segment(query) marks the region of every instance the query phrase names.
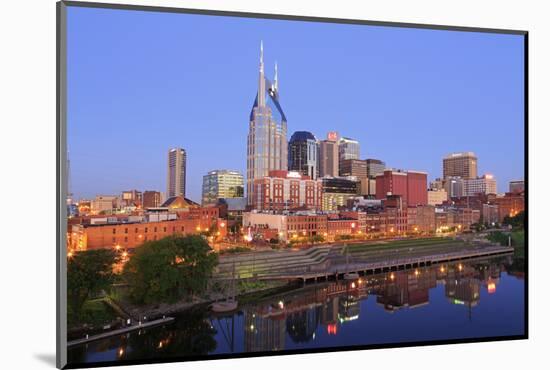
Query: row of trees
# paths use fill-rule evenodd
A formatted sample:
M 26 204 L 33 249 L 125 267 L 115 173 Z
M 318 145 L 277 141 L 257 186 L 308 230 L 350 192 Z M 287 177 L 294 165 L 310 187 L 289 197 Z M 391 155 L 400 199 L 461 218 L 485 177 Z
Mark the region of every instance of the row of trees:
M 109 249 L 93 250 L 78 252 L 69 257 L 67 268 L 68 294 L 68 307 L 72 322 L 78 322 L 81 317 L 83 307 L 86 301 L 109 289 L 117 279 L 127 284 L 129 288 L 129 296 L 134 303 L 141 304 L 161 303 L 166 302 L 170 303 L 183 299 L 189 299 L 194 295 L 202 293 L 206 289 L 208 281 L 218 261 L 218 256 L 210 247 L 204 238 L 200 236 L 170 236 L 160 240 L 146 242 L 136 249 L 134 253 L 125 264 L 121 274 L 114 273 L 113 267 L 120 262 L 120 256 L 113 250 Z

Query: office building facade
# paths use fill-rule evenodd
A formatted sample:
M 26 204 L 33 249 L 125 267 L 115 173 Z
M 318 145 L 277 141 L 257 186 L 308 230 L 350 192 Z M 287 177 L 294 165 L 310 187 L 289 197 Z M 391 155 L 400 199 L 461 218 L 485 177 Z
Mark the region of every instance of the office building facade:
M 339 174 L 339 157 L 338 134 L 335 132 L 329 132 L 326 140 L 319 141 L 319 173 L 320 177 L 337 177 Z
M 216 204 L 219 198 L 238 198 L 244 196 L 244 177 L 240 172 L 228 170 L 214 170 L 207 173 L 209 174 L 203 176 L 202 193 L 202 205 Z
M 316 138 L 312 133 L 305 131 L 296 131 L 291 137 L 288 146 L 288 170 L 297 172 L 314 180 L 318 178 L 319 165 L 318 161 L 319 149 Z
M 171 148 L 168 153 L 167 197 L 180 196 L 185 197 L 186 185 L 186 151 L 181 148 Z
M 266 177 L 271 170 L 288 170 L 287 120 L 279 101 L 279 94 L 277 70 L 277 64 L 275 68 L 275 75 L 273 83 L 267 79 L 264 72 L 263 51 L 263 43 L 260 48 L 260 57 L 258 90 L 250 116 L 249 129 L 247 140 L 247 202 L 251 206 L 254 196 L 253 192 L 254 180 Z
M 384 199 L 391 195 L 392 196 L 401 196 L 404 202 L 409 206 L 426 205 L 428 204 L 427 183 L 427 172 L 392 170 L 389 169 L 376 176 L 376 199 Z
M 460 177 L 464 179 L 473 179 L 477 178 L 477 162 L 478 160 L 476 156 L 473 152 L 461 152 L 459 153 L 454 153 L 450 154 L 443 159 L 443 178 L 445 179 L 449 177 Z

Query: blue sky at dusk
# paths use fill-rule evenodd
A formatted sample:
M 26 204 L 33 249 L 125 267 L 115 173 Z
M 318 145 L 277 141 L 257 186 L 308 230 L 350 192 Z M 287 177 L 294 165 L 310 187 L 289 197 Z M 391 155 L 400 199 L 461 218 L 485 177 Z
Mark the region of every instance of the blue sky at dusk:
M 246 141 L 250 112 L 257 89 L 260 39 L 264 44 L 265 73 L 272 79 L 274 63 L 278 61 L 280 100 L 288 120 L 288 138 L 296 130 L 307 130 L 324 139 L 329 130 L 360 140 L 362 157 L 383 159 L 388 167 L 428 171 L 429 180 L 442 176 L 442 157 L 453 151 L 473 151 L 478 155 L 479 174 L 492 173 L 497 177 L 499 192 L 507 191 L 509 180 L 524 178 L 523 36 L 495 34 L 335 24 L 68 7 L 68 145 L 71 163 L 71 189 L 77 199 L 93 197 L 97 194 L 116 194 L 129 189 L 166 191 L 167 152 L 170 147 L 183 147 L 187 152 L 187 197 L 200 202 L 202 176 L 212 169 L 236 169 L 246 174 Z

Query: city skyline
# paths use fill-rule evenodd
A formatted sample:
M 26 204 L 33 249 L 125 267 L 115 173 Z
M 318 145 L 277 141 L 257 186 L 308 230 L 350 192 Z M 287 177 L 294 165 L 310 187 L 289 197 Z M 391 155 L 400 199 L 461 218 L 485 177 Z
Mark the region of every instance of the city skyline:
M 479 174 L 492 173 L 497 179 L 499 193 L 507 190 L 509 181 L 523 178 L 523 58 L 515 48 L 522 46 L 522 37 L 510 35 L 491 35 L 450 31 L 403 30 L 386 27 L 330 25 L 336 34 L 356 34 L 357 41 L 364 37 L 385 53 L 372 52 L 368 43 L 362 53 L 359 48 L 345 49 L 350 43 L 340 46 L 346 58 L 321 58 L 336 49 L 334 42 L 324 46 L 311 30 L 322 31 L 313 23 L 246 19 L 243 23 L 229 18 L 221 22 L 179 14 L 156 14 L 143 19 L 148 25 L 164 23 L 159 29 L 144 28 L 153 35 L 145 35 L 140 28 L 130 28 L 136 35 L 121 27 L 139 24 L 140 14 L 113 10 L 71 9 L 78 21 L 69 35 L 95 43 L 80 49 L 78 44 L 68 50 L 77 71 L 69 72 L 69 149 L 71 153 L 71 192 L 78 198 L 91 198 L 97 194 L 117 194 L 126 189 L 161 190 L 166 188 L 166 151 L 172 147 L 181 147 L 187 151 L 187 197 L 200 202 L 203 175 L 214 169 L 233 169 L 246 174 L 246 135 L 251 104 L 257 85 L 257 64 L 260 39 L 264 40 L 268 71 L 278 60 L 282 103 L 288 116 L 287 141 L 294 131 L 309 131 L 322 140 L 329 130 L 357 140 L 361 147 L 360 159 L 379 158 L 389 167 L 428 172 L 429 181 L 442 176 L 442 160 L 449 152 L 474 151 L 479 159 Z M 214 45 L 232 62 L 212 61 L 211 36 L 202 34 L 192 47 L 201 51 L 184 63 L 188 69 L 178 72 L 178 65 L 169 56 L 182 58 L 186 56 L 173 37 L 144 49 L 158 49 L 158 55 L 147 57 L 145 62 L 126 65 L 133 56 L 144 55 L 137 47 L 140 36 L 150 40 L 169 37 L 168 27 L 175 27 L 180 33 L 197 24 L 207 27 L 227 28 L 223 39 L 244 34 L 247 27 L 266 29 L 260 34 L 250 35 L 237 45 L 233 39 L 234 53 L 228 52 L 219 40 Z M 349 74 L 347 63 L 357 67 L 357 58 L 380 68 L 386 58 L 394 58 L 383 73 L 389 86 L 384 86 L 384 77 L 375 76 L 364 67 L 365 76 Z M 194 72 L 205 78 L 202 64 L 206 59 L 213 74 L 202 81 L 204 85 L 190 83 L 198 90 L 195 96 L 167 78 L 172 72 L 178 82 L 194 79 Z M 90 40 L 83 33 L 96 12 L 102 12 L 109 32 L 117 31 L 111 39 L 101 30 Z M 393 41 L 411 50 L 410 42 L 427 54 L 401 64 L 391 47 Z M 144 67 L 151 68 L 151 61 L 159 65 L 170 64 L 170 68 L 155 77 L 143 78 L 147 84 L 139 85 L 129 77 L 136 77 Z M 451 59 L 459 54 L 445 43 L 453 46 L 470 45 L 466 51 L 479 56 L 461 54 L 463 65 Z M 518 156 L 501 158 L 504 149 L 508 149 L 514 142 Z M 493 121 L 484 128 L 480 117 L 498 119 L 503 124 L 495 129 Z M 99 90 L 108 77 L 121 83 L 108 85 L 115 92 Z M 431 71 L 422 62 L 434 66 L 432 59 L 449 63 Z M 444 45 L 451 54 L 448 59 L 434 52 Z M 104 52 L 117 44 L 123 50 L 112 56 Z M 463 102 L 475 108 L 475 114 L 464 114 Z M 90 139 L 104 150 L 90 151 Z M 240 72 L 230 75 L 226 63 L 236 67 Z M 149 108 L 140 99 L 150 99 L 159 94 Z M 293 34 L 298 28 L 306 32 L 294 41 Z M 424 81 L 426 86 L 418 84 L 414 91 L 407 83 Z M 361 121 L 351 126 L 340 126 L 339 122 L 351 123 L 361 117 Z M 497 78 L 513 71 L 506 83 Z M 441 85 L 447 89 L 444 93 L 430 90 Z M 119 57 L 110 70 L 104 65 Z M 440 95 L 452 96 L 456 101 L 445 101 Z M 224 95 L 224 86 L 232 89 L 230 96 Z M 426 100 L 425 105 L 413 105 L 420 102 L 418 94 Z M 485 103 L 482 109 L 471 95 Z M 328 101 L 335 102 L 334 109 L 326 108 Z M 427 47 L 423 44 L 431 40 L 436 46 Z M 329 67 L 337 61 L 344 68 Z M 89 178 L 102 178 L 101 183 L 93 182 Z M 313 79 L 313 71 L 323 74 Z M 98 57 L 101 67 L 93 66 Z M 209 90 L 215 83 L 219 91 Z M 398 84 L 399 77 L 409 77 Z M 81 58 L 93 59 L 86 64 Z M 106 76 L 96 75 L 100 69 Z M 418 125 L 432 131 L 419 130 Z M 495 52 L 504 59 L 498 61 Z

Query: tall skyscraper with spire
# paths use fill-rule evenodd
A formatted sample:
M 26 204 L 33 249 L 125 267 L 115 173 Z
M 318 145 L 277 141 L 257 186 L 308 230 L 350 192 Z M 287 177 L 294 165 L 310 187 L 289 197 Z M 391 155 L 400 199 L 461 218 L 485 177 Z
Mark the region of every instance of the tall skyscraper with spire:
M 287 145 L 287 120 L 279 101 L 278 75 L 277 64 L 275 64 L 275 72 L 273 83 L 265 76 L 263 56 L 263 41 L 260 46 L 260 56 L 258 90 L 250 115 L 249 128 L 247 143 L 247 203 L 252 206 L 254 193 L 253 185 L 255 180 L 268 176 L 270 170 L 287 170 Z

